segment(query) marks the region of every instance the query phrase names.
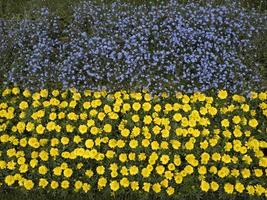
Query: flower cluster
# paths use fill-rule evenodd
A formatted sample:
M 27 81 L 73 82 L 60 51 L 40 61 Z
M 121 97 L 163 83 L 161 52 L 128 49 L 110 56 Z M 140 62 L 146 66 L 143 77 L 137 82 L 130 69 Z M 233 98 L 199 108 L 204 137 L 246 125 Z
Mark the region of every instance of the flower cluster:
M 34 21 L 22 21 L 3 32 L 0 36 L 7 34 L 0 49 L 6 49 L 6 41 L 10 40 L 14 59 L 10 62 L 11 69 L 6 74 L 6 80 L 26 86 L 40 88 L 51 83 L 62 84 L 65 88 L 72 87 L 83 87 L 95 90 L 110 89 L 122 89 L 122 86 L 135 89 L 146 88 L 154 92 L 169 89 L 188 92 L 197 91 L 202 91 L 212 88 L 223 88 L 233 92 L 241 91 L 245 88 L 248 90 L 259 86 L 260 76 L 254 57 L 255 47 L 251 41 L 253 36 L 266 28 L 266 19 L 254 11 L 248 11 L 236 5 L 219 6 L 194 4 L 181 4 L 176 1 L 170 1 L 166 4 L 144 6 L 146 5 L 135 6 L 127 3 L 116 2 L 109 5 L 95 5 L 91 1 L 87 1 L 74 8 L 72 21 L 67 26 L 62 26 L 60 18 L 54 17 L 44 8 L 40 13 L 41 17 Z M 254 59 L 247 59 L 248 55 Z
M 74 89 L 68 89 L 64 91 L 43 89 L 33 93 L 14 87 L 1 90 L 0 115 L 0 179 L 1 187 L 21 187 L 27 190 L 35 190 L 62 191 L 69 190 L 86 193 L 97 191 L 113 194 L 119 194 L 125 192 L 178 197 L 183 197 L 187 194 L 203 194 L 210 192 L 225 195 L 260 196 L 267 197 L 267 158 L 263 151 L 267 146 L 267 129 L 266 125 L 267 107 L 267 92 L 252 92 L 248 98 L 237 94 L 231 95 L 226 90 L 220 90 L 218 94 L 209 96 L 198 92 L 191 95 L 181 93 L 156 95 L 152 96 L 145 91 L 137 92 L 118 91 L 114 93 L 103 91 L 94 92 L 87 90 L 80 92 Z

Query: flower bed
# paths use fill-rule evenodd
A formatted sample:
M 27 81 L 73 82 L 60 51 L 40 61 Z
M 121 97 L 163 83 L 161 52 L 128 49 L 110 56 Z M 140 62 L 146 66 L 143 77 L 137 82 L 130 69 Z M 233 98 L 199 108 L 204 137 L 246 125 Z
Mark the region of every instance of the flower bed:
M 32 93 L 28 90 L 22 90 L 16 87 L 1 90 L 0 109 L 0 172 L 1 189 L 18 188 L 35 191 L 44 189 L 50 192 L 74 191 L 84 193 L 101 192 L 114 195 L 125 194 L 153 195 L 163 197 L 173 196 L 179 198 L 191 194 L 200 195 L 209 192 L 223 196 L 227 195 L 258 196 L 263 198 L 267 196 L 267 158 L 263 151 L 267 146 L 267 129 L 266 125 L 267 107 L 267 92 L 252 93 L 248 98 L 237 94 L 230 95 L 223 89 L 216 94 L 209 96 L 202 93 L 187 94 L 177 93 L 169 96 L 165 94 L 151 96 L 147 91 L 132 93 L 121 91 L 109 94 L 104 91 L 94 92 L 87 90 L 81 93 L 73 89 L 62 91 L 57 90 L 49 91 L 45 89 Z
M 12 82 L 27 88 L 53 87 L 60 84 L 64 87 L 88 88 L 96 90 L 114 90 L 134 88 L 136 90 L 146 88 L 154 92 L 166 90 L 177 90 L 186 92 L 205 91 L 212 88 L 223 88 L 233 92 L 241 92 L 251 90 L 262 90 L 262 76 L 258 55 L 262 55 L 264 41 L 258 45 L 255 40 L 263 37 L 267 26 L 267 16 L 252 10 L 248 11 L 232 1 L 228 4 L 219 5 L 195 3 L 182 4 L 177 1 L 169 1 L 165 4 L 153 5 L 136 5 L 120 2 L 115 2 L 111 4 L 95 4 L 91 1 L 83 1 L 71 10 L 70 22 L 64 25 L 59 17 L 54 15 L 47 9 L 43 9 L 33 15 L 34 20 L 8 21 L 1 22 L 0 35 L 0 63 L 4 66 L 0 68 L 0 77 L 6 83 Z

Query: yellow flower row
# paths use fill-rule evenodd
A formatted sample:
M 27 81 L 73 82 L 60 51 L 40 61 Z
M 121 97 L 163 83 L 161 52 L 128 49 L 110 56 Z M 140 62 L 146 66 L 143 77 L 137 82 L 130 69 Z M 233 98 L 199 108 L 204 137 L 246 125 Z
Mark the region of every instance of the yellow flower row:
M 32 93 L 28 90 L 22 90 L 15 87 L 5 89 L 0 92 L 2 96 L 0 100 L 0 182 L 3 187 L 23 187 L 28 190 L 47 188 L 53 190 L 67 189 L 77 191 L 89 192 L 93 189 L 119 192 L 129 189 L 133 191 L 153 192 L 157 194 L 164 193 L 168 195 L 176 195 L 181 191 L 219 192 L 225 194 L 238 194 L 267 196 L 267 159 L 265 151 L 267 147 L 267 129 L 266 125 L 267 107 L 267 92 L 253 92 L 247 97 L 222 90 L 209 96 L 203 93 L 185 94 L 179 93 L 168 95 L 164 94 L 151 96 L 147 91 L 135 92 L 119 91 L 114 93 L 86 91 L 80 92 L 74 89 L 62 91 L 56 90 L 49 91 L 45 89 Z

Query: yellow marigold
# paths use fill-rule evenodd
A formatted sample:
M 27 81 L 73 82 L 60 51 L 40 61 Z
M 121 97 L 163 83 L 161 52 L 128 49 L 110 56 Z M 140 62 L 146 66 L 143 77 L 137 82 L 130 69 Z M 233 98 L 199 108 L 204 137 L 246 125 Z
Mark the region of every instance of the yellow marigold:
M 102 189 L 106 186 L 107 182 L 107 179 L 103 177 L 100 177 L 98 181 L 98 189 Z
M 255 119 L 250 119 L 249 122 L 249 126 L 254 127 L 252 128 L 256 128 L 258 125 L 258 121 Z
M 225 127 L 229 127 L 230 124 L 228 119 L 223 119 L 221 122 L 221 126 Z
M 19 108 L 22 110 L 24 110 L 28 108 L 28 103 L 26 101 L 22 101 L 19 105 Z
M 65 189 L 69 188 L 69 181 L 67 180 L 65 180 L 61 182 L 61 186 L 64 190 Z
M 233 185 L 229 183 L 225 183 L 224 186 L 224 191 L 229 194 L 232 194 L 234 190 L 234 186 Z
M 24 184 L 25 189 L 30 190 L 34 187 L 34 184 L 32 180 L 26 180 L 23 182 Z
M 131 166 L 129 170 L 129 172 L 133 177 L 133 175 L 137 175 L 139 171 L 138 167 L 134 165 L 135 166 Z
M 13 185 L 15 181 L 14 177 L 11 175 L 9 175 L 5 177 L 5 183 L 9 186 Z
M 105 167 L 103 166 L 99 166 L 96 168 L 96 172 L 100 175 L 104 174 L 105 172 Z
M 36 132 L 39 134 L 43 134 L 45 130 L 45 127 L 41 124 L 39 124 L 36 128 Z
M 107 133 L 110 133 L 112 130 L 112 126 L 109 124 L 105 124 L 103 129 L 105 129 L 103 130 Z
M 213 181 L 210 183 L 210 187 L 213 191 L 217 191 L 219 188 L 219 184 L 217 182 Z
M 116 181 L 111 181 L 110 184 L 110 189 L 115 192 L 116 191 L 118 190 L 120 186 L 118 182 Z
M 78 127 L 80 133 L 83 134 L 87 132 L 88 128 L 86 125 L 79 125 L 79 129 Z
M 82 188 L 85 193 L 86 193 L 91 189 L 91 185 L 87 183 L 83 183 Z
M 146 110 L 146 112 L 150 110 L 152 106 L 151 105 L 149 102 L 144 102 L 146 103 L 143 103 L 142 107 L 145 112 Z
M 69 178 L 70 177 L 72 176 L 73 172 L 73 170 L 69 168 L 65 169 L 63 173 L 65 177 Z
M 202 179 L 200 187 L 202 191 L 207 192 L 209 192 L 207 191 L 211 188 L 210 187 L 209 183 L 203 180 Z
M 155 193 L 159 193 L 161 190 L 161 185 L 158 183 L 156 183 L 152 185 L 152 188 Z
M 53 182 L 52 180 L 50 185 L 52 189 L 54 189 L 58 188 L 59 185 L 58 182 L 53 180 Z
M 90 168 L 89 170 L 86 170 L 85 175 L 89 177 L 90 179 L 92 177 L 94 173 L 93 172 Z
M 128 179 L 125 177 L 124 177 L 120 180 L 120 184 L 121 186 L 127 188 L 125 187 L 129 187 L 130 183 Z
M 47 170 L 46 166 L 43 165 L 38 168 L 38 172 L 43 175 L 45 175 L 47 173 L 48 169 Z
M 247 191 L 249 195 L 254 195 L 255 194 L 255 190 L 253 186 L 252 185 L 248 185 L 246 188 Z
M 228 95 L 227 91 L 225 90 L 220 90 L 218 94 L 218 97 L 221 99 L 226 99 Z
M 242 193 L 245 189 L 244 185 L 242 183 L 238 182 L 235 184 L 235 190 L 240 193 Z
M 139 190 L 139 183 L 136 181 L 132 181 L 130 184 L 132 190 L 134 191 Z
M 141 104 L 137 102 L 136 102 L 132 104 L 132 107 L 134 111 L 136 111 L 140 110 L 141 106 Z
M 76 191 L 80 190 L 83 186 L 83 183 L 82 182 L 78 180 L 79 181 L 75 181 L 74 186 Z
M 48 181 L 46 179 L 42 178 L 40 178 L 39 181 L 39 187 L 45 188 L 48 184 Z

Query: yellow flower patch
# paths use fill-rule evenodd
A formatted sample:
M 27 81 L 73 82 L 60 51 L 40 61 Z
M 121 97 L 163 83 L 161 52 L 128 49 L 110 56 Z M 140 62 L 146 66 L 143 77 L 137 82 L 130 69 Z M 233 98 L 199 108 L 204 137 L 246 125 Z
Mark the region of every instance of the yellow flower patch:
M 209 96 L 202 93 L 186 94 L 179 93 L 170 95 L 153 96 L 146 92 L 134 92 L 118 91 L 114 93 L 86 91 L 82 92 L 72 89 L 64 91 L 54 90 L 50 91 L 45 89 L 33 93 L 15 87 L 1 90 L 0 109 L 0 186 L 16 188 L 22 187 L 28 190 L 44 189 L 49 190 L 70 190 L 87 193 L 93 190 L 108 191 L 113 194 L 125 191 L 148 193 L 159 195 L 174 196 L 180 193 L 200 192 L 205 193 L 209 192 L 220 193 L 225 195 L 240 194 L 249 196 L 253 195 L 267 197 L 267 159 L 266 155 L 267 141 L 267 103 L 267 92 L 254 92 L 247 97 L 221 90 L 216 94 Z

